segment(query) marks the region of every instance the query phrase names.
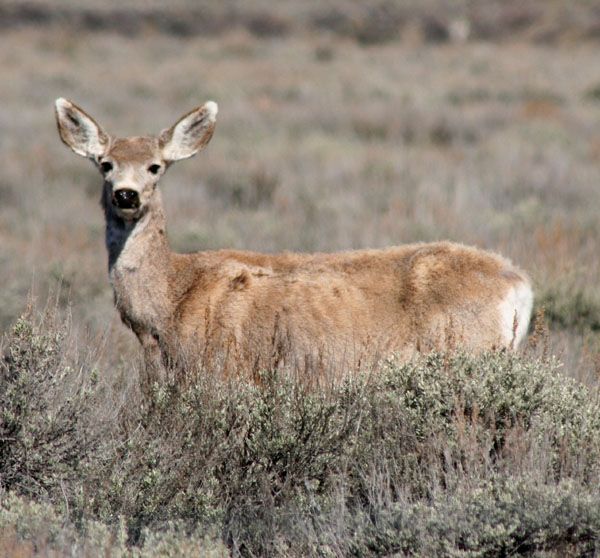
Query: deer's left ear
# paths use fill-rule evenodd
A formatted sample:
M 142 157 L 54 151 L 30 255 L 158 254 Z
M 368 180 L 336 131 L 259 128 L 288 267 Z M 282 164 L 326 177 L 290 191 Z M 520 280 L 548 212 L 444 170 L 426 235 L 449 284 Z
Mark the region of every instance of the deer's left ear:
M 214 101 L 209 101 L 203 105 L 193 110 L 184 116 L 172 127 L 162 131 L 159 137 L 159 143 L 164 161 L 171 162 L 191 157 L 203 148 L 210 140 L 214 131 L 218 106 Z

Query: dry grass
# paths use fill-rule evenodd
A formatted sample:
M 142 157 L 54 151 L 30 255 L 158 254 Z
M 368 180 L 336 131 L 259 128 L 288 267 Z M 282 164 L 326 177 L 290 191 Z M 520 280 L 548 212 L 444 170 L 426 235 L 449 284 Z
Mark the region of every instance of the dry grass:
M 335 250 L 449 238 L 506 253 L 533 275 L 539 300 L 554 300 L 553 308 L 568 313 L 582 301 L 596 301 L 598 210 L 600 104 L 594 94 L 599 82 L 596 46 L 580 42 L 559 47 L 522 43 L 412 44 L 395 42 L 366 48 L 353 40 L 315 33 L 263 40 L 237 28 L 218 37 L 181 39 L 151 32 L 133 39 L 109 33 L 80 35 L 67 28 L 24 28 L 2 33 L 0 40 L 1 95 L 0 182 L 0 324 L 5 328 L 22 312 L 30 288 L 43 297 L 48 288 L 60 288 L 62 302 L 71 304 L 76 323 L 99 337 L 109 331 L 110 357 L 135 355 L 137 348 L 115 318 L 106 273 L 102 216 L 97 205 L 101 182 L 92 167 L 67 152 L 56 137 L 51 101 L 61 94 L 72 98 L 100 117 L 108 129 L 119 134 L 156 132 L 170 124 L 181 112 L 211 97 L 221 106 L 216 136 L 205 154 L 174 167 L 163 181 L 172 245 L 182 251 L 227 247 L 267 250 Z M 557 316 L 555 346 L 576 376 L 584 377 L 597 359 L 597 343 L 590 327 L 570 328 Z
M 290 0 L 281 0 L 275 4 L 266 0 L 254 0 L 250 2 L 215 2 L 211 0 L 172 0 L 167 7 L 158 0 L 129 0 L 122 2 L 115 0 L 85 0 L 75 3 L 70 0 L 3 0 L 0 4 L 0 27 L 36 25 L 56 26 L 67 25 L 91 32 L 111 31 L 128 36 L 137 36 L 150 32 L 185 38 L 200 35 L 216 35 L 233 30 L 242 29 L 259 38 L 283 37 L 317 31 L 351 39 L 366 45 L 397 41 L 444 43 L 451 41 L 480 40 L 502 41 L 520 39 L 546 44 L 578 40 L 597 40 L 600 36 L 600 10 L 589 0 L 573 0 L 567 3 L 561 0 L 489 0 L 485 2 L 471 3 L 458 0 L 377 0 L 366 3 L 358 3 L 351 0 L 307 0 L 301 3 Z
M 588 2 L 489 3 L 487 12 L 470 7 L 471 37 L 467 42 L 437 36 L 429 15 L 436 14 L 443 28 L 466 14 L 459 3 L 380 4 L 402 22 L 402 32 L 377 41 L 381 12 L 367 14 L 345 0 L 328 4 L 280 2 L 270 23 L 284 32 L 270 32 L 263 16 L 271 5 L 261 0 L 248 9 L 237 6 L 239 21 L 213 34 L 170 32 L 152 24 L 129 35 L 119 28 L 79 33 L 59 18 L 42 27 L 27 25 L 2 29 L 0 48 L 0 330 L 8 330 L 28 304 L 30 290 L 42 306 L 49 291 L 58 293 L 58 307 L 70 309 L 69 354 L 63 359 L 82 374 L 98 370 L 100 399 L 82 401 L 73 410 L 79 422 L 104 415 L 104 428 L 123 428 L 113 439 L 131 443 L 128 463 L 110 470 L 117 480 L 136 479 L 136 468 L 161 452 L 160 444 L 144 454 L 149 440 L 170 436 L 166 417 L 152 419 L 157 430 L 134 430 L 145 418 L 117 418 L 119 410 L 136 400 L 135 381 L 139 350 L 136 339 L 118 322 L 107 279 L 99 178 L 89 164 L 68 152 L 58 140 L 51 106 L 55 97 L 66 96 L 85 106 L 116 134 L 158 132 L 186 110 L 210 98 L 220 103 L 217 131 L 206 153 L 172 168 L 163 182 L 171 244 L 182 251 L 228 247 L 257 250 L 337 250 L 448 238 L 502 252 L 528 271 L 534 280 L 538 306 L 546 306 L 544 333 L 535 351 L 563 360 L 561 373 L 597 387 L 600 370 L 600 265 L 596 254 L 600 233 L 597 216 L 600 205 L 600 66 L 594 32 L 599 10 Z M 558 473 L 560 482 L 545 492 L 549 477 L 535 477 L 548 443 L 537 446 L 513 424 L 503 470 L 481 452 L 491 428 L 468 424 L 464 436 L 478 432 L 468 464 L 452 461 L 457 468 L 470 466 L 450 493 L 429 477 L 430 501 L 426 507 L 401 490 L 378 492 L 390 470 L 362 469 L 352 481 L 364 480 L 358 500 L 347 500 L 329 491 L 327 500 L 307 500 L 312 485 L 287 507 L 292 519 L 279 514 L 270 525 L 243 525 L 243 509 L 230 517 L 228 536 L 255 530 L 257 545 L 264 533 L 293 533 L 290 539 L 274 540 L 280 550 L 295 539 L 341 555 L 348 550 L 360 555 L 437 548 L 428 531 L 440 534 L 452 509 L 478 509 L 483 519 L 495 516 L 497 493 L 508 473 L 521 479 L 504 490 L 510 497 L 527 494 L 523 509 L 544 523 L 559 509 L 579 510 L 594 530 L 596 494 L 583 498 L 580 472 Z M 140 501 L 118 486 L 91 515 L 106 522 L 105 511 L 127 515 L 132 533 L 149 523 L 142 507 L 154 505 L 151 492 L 140 487 Z M 91 552 L 121 552 L 126 542 L 97 524 L 97 544 L 88 536 Z M 36 551 L 9 525 L 0 535 L 0 547 L 28 556 Z M 67 460 L 56 465 L 76 492 L 78 468 Z M 67 554 L 78 545 L 76 532 L 64 531 L 59 547 Z M 573 543 L 591 552 L 584 532 L 575 543 L 566 537 L 556 555 L 565 555 Z M 452 533 L 461 533 L 470 545 L 464 516 L 452 515 Z M 86 8 L 111 11 L 118 4 L 86 0 Z M 60 482 L 47 488 L 53 506 L 62 498 Z M 210 505 L 217 492 L 205 483 L 201 495 Z M 23 504 L 27 518 L 49 514 Z M 390 467 L 415 466 L 394 454 Z M 167 498 L 173 478 L 157 479 Z M 551 555 L 552 540 L 535 547 Z M 398 524 L 409 540 L 393 539 Z M 76 9 L 66 0 L 56 3 L 62 11 Z M 347 466 L 346 455 L 332 460 L 336 467 Z M 159 4 L 126 4 L 143 11 Z M 48 448 L 35 464 L 56 455 Z M 482 518 L 478 533 L 491 528 Z M 10 470 L 19 472 L 16 452 Z M 185 11 L 190 6 L 182 0 L 176 9 Z M 177 500 L 168 503 L 176 518 Z M 504 480 L 485 476 L 491 469 Z M 106 473 L 101 459 L 94 470 Z
M 354 373 L 325 390 L 308 389 L 294 378 L 294 369 L 263 374 L 260 386 L 201 369 L 188 385 L 167 383 L 157 386 L 149 401 L 141 403 L 126 380 L 99 382 L 96 356 L 70 350 L 74 339 L 70 327 L 61 324 L 61 315 L 51 312 L 41 320 L 33 314 L 23 316 L 1 342 L 0 377 L 0 550 L 25 556 L 113 555 L 154 556 L 222 555 L 249 556 L 487 556 L 545 553 L 550 556 L 595 555 L 600 539 L 600 417 L 598 392 L 562 375 L 554 358 L 521 357 L 508 353 L 432 355 L 401 366 L 392 359 L 363 374 Z

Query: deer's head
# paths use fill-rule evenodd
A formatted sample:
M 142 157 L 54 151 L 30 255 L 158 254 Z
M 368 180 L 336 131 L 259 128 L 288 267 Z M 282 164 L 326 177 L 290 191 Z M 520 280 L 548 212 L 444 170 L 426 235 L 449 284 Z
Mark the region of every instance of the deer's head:
M 104 179 L 104 189 L 105 203 L 110 203 L 116 215 L 127 221 L 134 221 L 141 216 L 154 194 L 159 180 L 171 163 L 193 156 L 207 144 L 213 135 L 218 108 L 216 103 L 210 101 L 186 114 L 171 127 L 162 131 L 158 137 L 151 136 L 120 138 L 114 137 L 105 132 L 95 120 L 77 105 L 60 97 L 55 103 L 56 115 L 59 133 L 62 141 L 76 153 L 90 159 L 98 168 Z

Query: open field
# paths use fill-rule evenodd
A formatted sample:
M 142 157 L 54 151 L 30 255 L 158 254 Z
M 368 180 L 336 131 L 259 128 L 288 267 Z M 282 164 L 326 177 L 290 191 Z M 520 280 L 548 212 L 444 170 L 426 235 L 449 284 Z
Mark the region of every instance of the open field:
M 173 167 L 163 181 L 172 246 L 183 251 L 228 247 L 258 250 L 335 250 L 447 238 L 503 252 L 529 271 L 555 328 L 553 346 L 577 376 L 591 374 L 597 349 L 593 332 L 600 327 L 600 294 L 596 288 L 600 158 L 600 75 L 596 44 L 579 43 L 561 48 L 514 44 L 479 43 L 412 46 L 394 42 L 366 48 L 353 41 L 323 35 L 262 40 L 240 31 L 215 38 L 180 39 L 162 36 L 134 40 L 106 33 L 80 36 L 67 31 L 24 29 L 2 35 L 0 61 L 3 75 L 1 119 L 0 240 L 0 324 L 6 328 L 25 307 L 29 289 L 39 293 L 60 286 L 62 301 L 71 305 L 76 325 L 102 335 L 110 323 L 112 353 L 131 354 L 130 335 L 114 320 L 103 242 L 103 218 L 98 206 L 101 179 L 90 165 L 65 150 L 55 130 L 52 102 L 58 95 L 68 96 L 91 110 L 113 134 L 154 133 L 171 124 L 182 112 L 212 97 L 221 107 L 215 139 L 202 155 Z
M 429 551 L 423 530 L 400 542 L 389 539 L 393 524 L 440 522 L 454 501 L 467 510 L 481 490 L 487 499 L 481 517 L 493 516 L 493 492 L 508 482 L 507 494 L 523 492 L 553 506 L 569 500 L 590 525 L 583 539 L 590 553 L 600 524 L 592 509 L 600 500 L 596 491 L 582 496 L 599 472 L 586 469 L 600 437 L 592 424 L 588 440 L 568 439 L 570 450 L 555 456 L 550 422 L 530 428 L 528 407 L 507 427 L 514 445 L 521 427 L 527 434 L 528 449 L 510 447 L 497 465 L 485 452 L 505 442 L 489 438 L 488 418 L 500 408 L 489 403 L 487 418 L 466 428 L 475 438 L 464 440 L 460 412 L 444 427 L 462 455 L 445 455 L 457 467 L 451 480 L 446 464 L 431 463 L 431 477 L 414 480 L 418 466 L 400 463 L 389 447 L 377 446 L 379 462 L 404 470 L 372 470 L 377 460 L 360 462 L 346 486 L 342 469 L 379 438 L 343 438 L 344 420 L 357 427 L 356 417 L 343 418 L 343 400 L 299 403 L 269 426 L 289 436 L 298 412 L 333 413 L 332 425 L 347 444 L 328 449 L 334 464 L 299 460 L 317 468 L 296 484 L 283 484 L 281 500 L 273 496 L 270 519 L 248 526 L 239 518 L 261 508 L 249 500 L 233 511 L 216 505 L 246 493 L 265 498 L 265 487 L 248 487 L 223 464 L 239 449 L 235 435 L 205 463 L 210 479 L 197 479 L 182 461 L 174 469 L 191 479 L 185 488 L 162 477 L 152 480 L 152 466 L 166 446 L 185 457 L 186 447 L 169 447 L 169 428 L 188 433 L 183 409 L 174 417 L 122 414 L 136 395 L 137 341 L 116 316 L 108 283 L 102 212 L 98 204 L 102 180 L 90 164 L 69 152 L 57 138 L 52 102 L 59 96 L 70 98 L 99 118 L 109 132 L 124 135 L 157 133 L 187 110 L 211 98 L 219 103 L 217 130 L 208 148 L 196 158 L 175 165 L 162 181 L 170 242 L 179 252 L 227 247 L 269 251 L 332 251 L 447 238 L 501 252 L 530 273 L 535 286 L 537 308 L 545 310 L 543 338 L 524 360 L 480 364 L 480 369 L 535 366 L 553 378 L 569 376 L 585 384 L 578 400 L 593 409 L 600 371 L 600 261 L 596 254 L 600 236 L 600 68 L 597 8 L 590 2 L 559 3 L 523 3 L 530 18 L 514 33 L 477 18 L 469 41 L 453 40 L 447 24 L 442 35 L 428 35 L 434 12 L 446 23 L 462 13 L 458 4 L 435 11 L 435 2 L 406 4 L 401 32 L 378 42 L 381 18 L 369 19 L 341 0 L 328 13 L 352 14 L 349 25 L 337 28 L 311 3 L 284 2 L 266 19 L 267 3 L 257 2 L 253 13 L 232 2 L 241 23 L 204 33 L 202 27 L 166 32 L 158 15 L 137 29 L 113 28 L 108 14 L 102 32 L 77 31 L 65 24 L 77 20 L 69 1 L 56 3 L 65 13 L 34 25 L 10 3 L 0 4 L 0 13 L 19 16 L 0 32 L 0 327 L 5 352 L 26 334 L 11 328 L 33 299 L 34 315 L 56 296 L 59 316 L 71 315 L 70 325 L 56 347 L 71 370 L 63 376 L 93 395 L 69 394 L 81 404 L 73 419 L 90 444 L 89 453 L 61 461 L 43 483 L 34 469 L 6 478 L 10 442 L 0 427 L 0 485 L 57 509 L 56 529 L 66 508 L 75 529 L 55 538 L 64 553 L 81 535 L 76 526 L 94 520 L 99 538 L 116 553 L 124 541 L 112 534 L 122 516 L 131 541 L 170 518 L 198 528 L 191 539 L 221 554 L 221 535 L 230 548 L 247 555 L 262 551 L 283 553 L 287 543 L 327 548 L 331 555 Z M 376 386 L 364 408 L 357 391 L 351 410 L 374 414 L 380 404 L 388 417 L 409 421 L 406 402 L 381 404 L 383 386 Z M 262 483 L 286 476 L 278 468 L 276 439 L 254 450 L 245 466 L 254 472 L 252 458 L 273 459 L 274 469 L 257 474 Z M 435 440 L 424 435 L 406 450 L 417 461 L 444 442 L 437 431 Z M 342 503 L 345 513 L 377 510 L 354 525 L 331 526 Z M 315 522 L 297 523 L 291 539 L 262 548 L 267 537 L 293 531 L 283 512 Z M 195 426 L 223 428 L 215 402 Z M 100 426 L 116 441 L 132 440 L 127 450 L 98 441 Z M 268 431 L 264 417 L 233 417 Z M 33 554 L 5 529 L 0 540 Z M 59 392 L 48 408 L 64 408 L 67 392 Z M 108 10 L 114 4 L 87 0 L 87 9 Z M 449 389 L 461 402 L 463 377 Z M 136 467 L 145 468 L 149 480 L 136 484 Z M 389 475 L 386 491 L 377 494 L 376 480 Z M 255 531 L 256 538 L 238 543 L 244 528 Z M 0 374 L 22 369 L 4 359 Z M 541 453 L 556 459 L 537 472 Z M 52 359 L 37 355 L 31 361 L 42 368 Z M 563 364 L 558 373 L 548 360 L 554 354 Z M 32 342 L 58 327 L 44 325 Z M 465 463 L 471 447 L 482 459 Z M 178 12 L 185 22 L 186 2 L 178 2 Z M 46 379 L 32 380 L 37 396 Z M 170 491 L 185 493 L 185 502 L 169 496 Z M 228 494 L 210 483 L 230 483 Z M 96 480 L 99 474 L 112 475 L 107 485 Z M 533 548 L 551 551 L 552 540 Z M 10 522 L 0 508 L 0 528 Z M 253 392 L 240 405 L 262 398 Z M 123 486 L 144 495 L 137 501 Z M 33 409 L 30 416 L 43 417 L 46 410 Z M 155 433 L 156 447 L 143 453 Z M 437 363 L 433 368 L 446 373 L 449 365 Z M 397 435 L 408 445 L 407 428 Z M 530 364 L 543 351 L 543 364 Z M 34 523 L 36 510 L 23 511 Z M 155 475 L 168 474 L 162 462 Z M 170 517 L 155 513 L 163 505 Z M 347 488 L 354 500 L 339 495 Z M 88 506 L 82 495 L 97 499 Z M 579 452 L 582 462 L 568 461 Z

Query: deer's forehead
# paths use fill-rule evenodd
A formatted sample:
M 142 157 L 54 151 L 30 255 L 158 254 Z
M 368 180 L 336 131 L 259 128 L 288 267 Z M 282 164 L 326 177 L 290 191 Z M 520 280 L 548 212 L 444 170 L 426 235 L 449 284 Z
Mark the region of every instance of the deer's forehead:
M 133 137 L 129 138 L 122 138 L 114 140 L 109 151 L 108 156 L 118 162 L 123 163 L 141 164 L 157 158 L 160 153 L 158 139 L 153 137 Z

